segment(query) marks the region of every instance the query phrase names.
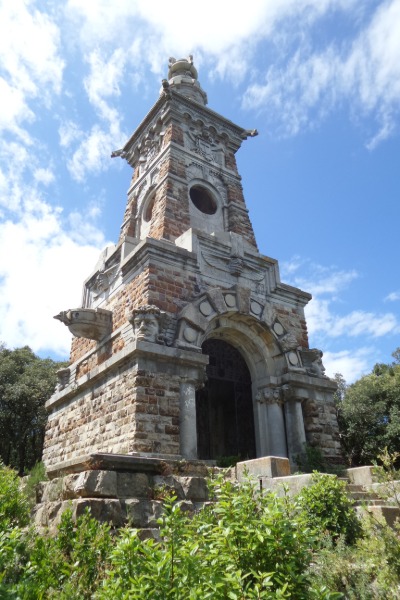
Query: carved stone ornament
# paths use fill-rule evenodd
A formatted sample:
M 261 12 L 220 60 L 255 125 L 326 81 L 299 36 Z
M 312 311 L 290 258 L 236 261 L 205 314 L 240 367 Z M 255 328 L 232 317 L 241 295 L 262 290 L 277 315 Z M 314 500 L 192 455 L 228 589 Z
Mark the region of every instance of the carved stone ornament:
M 57 387 L 57 391 L 62 391 L 69 383 L 70 375 L 71 371 L 69 367 L 59 369 L 56 374 L 57 374 L 58 382 Z
M 112 331 L 112 311 L 110 311 L 98 308 L 94 309 L 86 308 L 78 308 L 76 309 L 70 309 L 66 311 L 62 311 L 57 315 L 54 318 L 64 323 L 75 337 L 80 337 L 100 341 Z
M 297 349 L 299 345 L 296 336 L 292 333 L 286 333 L 279 341 L 280 343 L 283 351 L 286 352 Z
M 193 63 L 193 58 L 191 54 L 188 58 L 175 59 L 174 57 L 169 57 L 168 84 L 167 92 L 171 87 L 181 94 L 195 100 L 201 104 L 206 105 L 207 103 L 207 95 L 201 87 L 198 81 L 198 75 Z M 165 93 L 166 86 L 164 82 L 162 88 L 162 93 Z
M 256 400 L 261 404 L 271 405 L 281 403 L 281 390 L 278 388 L 274 388 L 266 387 L 261 390 L 257 393 Z
M 94 282 L 91 287 L 94 293 L 94 297 L 97 298 L 105 291 L 109 288 L 116 278 L 118 274 L 119 264 L 118 264 L 106 269 L 100 270 L 96 277 Z
M 233 255 L 229 256 L 217 256 L 203 250 L 202 255 L 203 259 L 206 264 L 216 269 L 227 272 L 236 277 L 242 275 L 251 280 L 257 282 L 262 281 L 265 277 L 265 273 L 248 264 L 242 257 Z
M 315 377 L 328 378 L 325 374 L 325 368 L 322 361 L 323 352 L 320 350 L 315 348 L 308 350 L 302 350 L 301 352 L 302 360 L 307 372 L 310 376 Z
M 165 331 L 166 313 L 162 312 L 159 308 L 153 305 L 145 305 L 134 309 L 129 313 L 128 318 L 129 322 L 133 325 L 134 331 L 134 336 L 136 341 L 143 341 L 162 344 L 165 343 Z

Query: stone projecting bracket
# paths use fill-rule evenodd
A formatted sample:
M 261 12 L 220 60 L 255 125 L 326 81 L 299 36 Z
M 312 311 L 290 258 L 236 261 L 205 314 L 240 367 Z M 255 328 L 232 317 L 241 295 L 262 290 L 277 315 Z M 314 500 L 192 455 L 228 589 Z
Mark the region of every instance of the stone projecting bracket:
M 110 334 L 112 329 L 112 311 L 98 308 L 94 309 L 84 308 L 79 308 L 75 309 L 70 309 L 66 311 L 62 311 L 57 315 L 54 318 L 64 323 L 75 337 L 81 337 L 93 340 L 100 341 L 106 336 Z

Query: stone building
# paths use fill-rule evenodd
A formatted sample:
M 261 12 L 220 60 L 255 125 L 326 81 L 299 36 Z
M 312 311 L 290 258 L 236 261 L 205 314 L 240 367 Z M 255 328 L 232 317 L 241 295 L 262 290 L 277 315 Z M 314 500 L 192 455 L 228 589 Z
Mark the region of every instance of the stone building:
M 60 371 L 58 388 L 48 403 L 49 414 L 43 459 L 50 473 L 61 471 L 95 453 L 171 459 L 215 459 L 226 456 L 239 456 L 242 460 L 266 456 L 289 457 L 292 465 L 307 443 L 320 447 L 327 458 L 336 461 L 340 455 L 333 396 L 337 384 L 325 376 L 321 351 L 309 348 L 304 308 L 312 296 L 280 281 L 278 261 L 259 254 L 234 157 L 244 140 L 258 133 L 242 128 L 207 107 L 207 95 L 201 87 L 192 58 L 169 61 L 168 80 L 163 80 L 159 98 L 123 148 L 112 154 L 126 160 L 134 168 L 118 244 L 103 251 L 93 273 L 85 280 L 82 306 L 61 312 L 57 317 L 74 334 L 69 367 Z

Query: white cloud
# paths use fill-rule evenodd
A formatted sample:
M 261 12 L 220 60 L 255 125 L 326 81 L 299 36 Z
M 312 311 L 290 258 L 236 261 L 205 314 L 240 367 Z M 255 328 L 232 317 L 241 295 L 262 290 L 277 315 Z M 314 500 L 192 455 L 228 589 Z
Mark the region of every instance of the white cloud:
M 397 292 L 392 292 L 385 297 L 385 301 L 396 301 L 400 300 L 400 291 L 395 291 Z
M 350 313 L 343 316 L 335 313 L 331 308 L 331 301 L 314 298 L 306 308 L 307 323 L 310 336 L 316 335 L 322 333 L 328 337 L 335 338 L 346 336 L 350 337 L 365 336 L 374 338 L 400 332 L 400 325 L 395 315 L 391 313 L 378 314 L 360 310 L 351 311 Z
M 88 61 L 90 65 L 90 74 L 85 78 L 84 85 L 90 100 L 92 104 L 102 112 L 103 110 L 103 101 L 104 97 L 115 96 L 120 96 L 120 84 L 124 71 L 126 57 L 122 48 L 118 48 L 108 57 L 103 57 L 98 48 L 89 53 Z
M 286 282 L 312 293 L 313 297 L 305 309 L 310 338 L 321 338 L 358 337 L 365 336 L 371 338 L 375 338 L 400 332 L 400 324 L 396 316 L 390 312 L 379 313 L 371 311 L 355 310 L 343 314 L 344 299 L 345 290 L 360 276 L 356 270 L 340 270 L 335 267 L 324 267 L 297 256 L 282 265 Z M 389 295 L 387 299 L 393 299 L 394 295 Z
M 126 49 L 132 39 L 140 40 L 141 51 L 135 62 L 136 69 L 141 70 L 144 64 L 157 74 L 165 73 L 166 57 L 172 53 L 177 57 L 195 53 L 197 66 L 204 61 L 211 62 L 211 72 L 236 81 L 253 69 L 253 58 L 257 50 L 257 44 L 260 40 L 271 39 L 275 44 L 275 38 L 293 37 L 293 22 L 300 26 L 296 37 L 304 34 L 304 30 L 329 12 L 350 11 L 357 5 L 356 0 L 277 0 L 266 2 L 262 0 L 252 0 L 250 6 L 238 1 L 228 3 L 203 0 L 201 10 L 195 11 L 195 18 L 189 18 L 188 7 L 186 0 L 177 0 L 167 3 L 162 0 L 120 0 L 117 4 L 111 0 L 69 0 L 66 13 L 79 34 L 82 47 L 86 49 L 100 45 L 108 47 L 116 41 Z
M 371 370 L 371 364 L 374 360 L 374 349 L 367 347 L 354 350 L 345 350 L 338 352 L 324 352 L 323 358 L 323 362 L 326 369 L 326 375 L 332 377 L 337 373 L 341 373 L 348 384 L 352 383 L 367 373 Z
M 314 295 L 329 294 L 333 295 L 346 288 L 353 281 L 358 278 L 358 273 L 355 269 L 348 271 L 340 270 L 338 271 L 319 267 L 314 264 L 315 271 L 312 279 L 296 277 L 296 285 L 310 292 Z
M 34 178 L 36 182 L 41 183 L 47 186 L 47 185 L 54 182 L 55 178 L 54 172 L 49 168 L 47 168 L 39 167 L 34 173 Z
M 71 121 L 66 121 L 61 124 L 58 131 L 60 140 L 60 145 L 64 148 L 68 148 L 74 142 L 82 138 L 83 137 L 83 133 L 77 124 Z
M 262 81 L 249 85 L 243 101 L 244 107 L 253 109 L 268 110 L 272 122 L 278 120 L 281 132 L 287 135 L 293 135 L 303 128 L 311 126 L 344 100 L 348 101 L 354 114 L 369 114 L 375 118 L 379 130 L 366 145 L 371 149 L 394 132 L 396 120 L 399 113 L 400 89 L 400 37 L 398 33 L 400 25 L 400 0 L 393 0 L 380 3 L 367 24 L 352 43 L 340 43 L 331 39 L 323 51 L 316 51 L 308 38 L 290 58 L 285 63 L 280 61 L 269 68 Z
M 80 295 L 83 281 L 89 275 L 97 260 L 100 248 L 104 243 L 104 237 L 98 232 L 95 236 L 93 224 L 91 230 L 91 239 L 85 243 L 82 240 L 88 231 L 87 224 L 81 232 L 81 240 L 77 234 L 82 225 L 82 221 L 73 218 L 73 232 L 63 224 L 61 209 L 51 207 L 31 192 L 30 198 L 24 204 L 22 217 L 16 221 L 10 218 L 0 223 L 0 254 L 3 258 L 0 268 L 0 339 L 6 342 L 8 346 L 13 347 L 29 344 L 35 352 L 53 352 L 61 357 L 68 357 L 71 337 L 67 329 L 51 318 L 60 311 L 80 305 Z
M 72 156 L 68 161 L 67 165 L 70 173 L 73 178 L 78 181 L 83 181 L 88 173 L 99 173 L 110 168 L 111 164 L 110 156 L 113 150 L 122 146 L 127 137 L 119 129 L 119 124 L 111 124 L 109 129 L 103 129 L 98 125 L 93 126 L 90 132 L 85 136 Z
M 23 122 L 34 120 L 34 113 L 28 105 L 29 99 L 38 98 L 41 102 L 50 103 L 51 94 L 60 92 L 64 64 L 59 54 L 59 32 L 58 28 L 48 15 L 35 8 L 32 2 L 1 2 L 0 7 L 0 67 L 2 76 L 0 80 L 0 92 L 2 99 L 2 113 L 0 117 L 0 129 L 5 129 L 13 132 L 28 142 L 29 138 L 21 126 Z

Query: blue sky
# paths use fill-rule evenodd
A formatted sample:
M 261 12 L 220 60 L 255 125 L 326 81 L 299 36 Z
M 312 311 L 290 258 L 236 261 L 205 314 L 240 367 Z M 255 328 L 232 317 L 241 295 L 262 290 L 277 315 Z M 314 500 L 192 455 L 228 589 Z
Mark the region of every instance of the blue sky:
M 391 352 L 400 346 L 399 209 L 400 179 L 400 0 L 260 0 L 189 3 L 178 0 L 92 0 L 46 1 L 0 0 L 0 339 L 11 348 L 27 344 L 38 354 L 64 360 L 69 354 L 70 333 L 51 317 L 61 310 L 80 306 L 82 283 L 94 268 L 101 248 L 118 238 L 131 172 L 123 160 L 109 158 L 112 151 L 122 146 L 158 97 L 161 81 L 166 76 L 169 56 L 182 57 L 193 54 L 202 87 L 208 92 L 208 106 L 245 128 L 258 128 L 259 136 L 245 141 L 237 156 L 246 198 L 261 253 L 279 259 L 282 280 L 313 293 L 307 312 L 311 347 L 322 348 L 328 375 L 341 371 L 349 383 L 369 371 L 376 362 L 390 362 Z

